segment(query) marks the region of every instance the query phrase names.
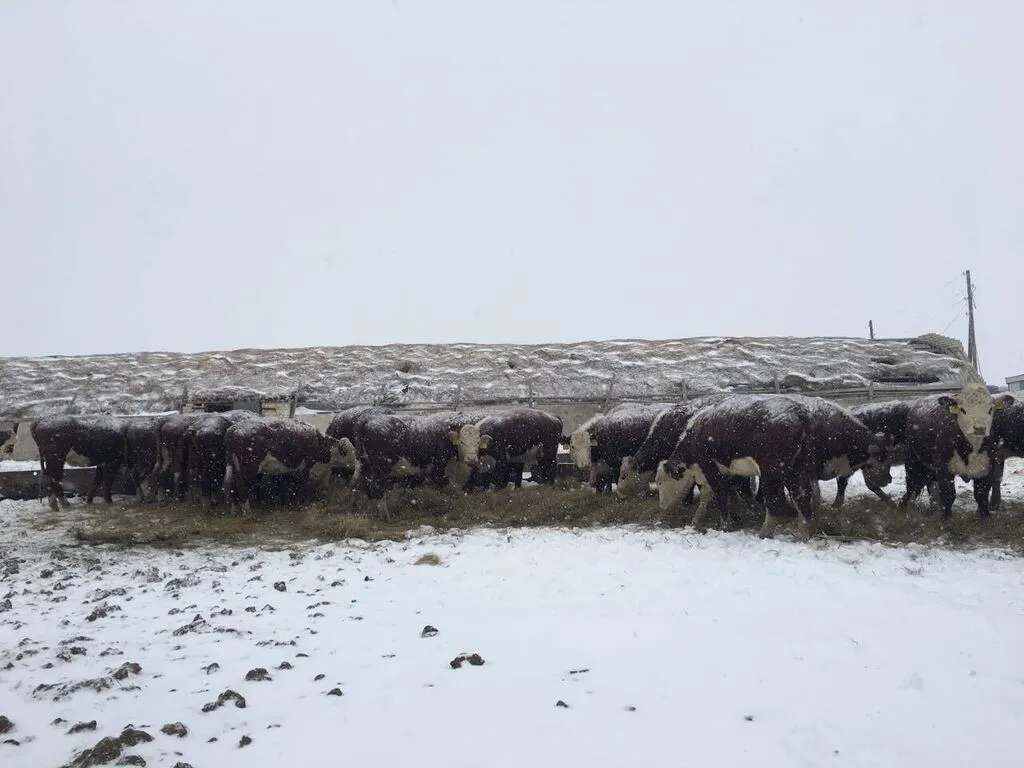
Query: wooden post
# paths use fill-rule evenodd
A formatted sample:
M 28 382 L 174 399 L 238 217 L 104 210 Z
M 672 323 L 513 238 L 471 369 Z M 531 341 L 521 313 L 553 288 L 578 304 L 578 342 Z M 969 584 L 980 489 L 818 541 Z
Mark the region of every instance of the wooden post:
M 871 340 L 874 340 L 875 338 L 874 330 L 873 325 L 873 321 L 869 320 L 869 335 Z
M 979 367 L 975 328 L 974 304 L 973 289 L 970 270 L 965 271 L 966 279 L 967 296 L 968 312 L 968 358 L 975 370 L 980 372 Z

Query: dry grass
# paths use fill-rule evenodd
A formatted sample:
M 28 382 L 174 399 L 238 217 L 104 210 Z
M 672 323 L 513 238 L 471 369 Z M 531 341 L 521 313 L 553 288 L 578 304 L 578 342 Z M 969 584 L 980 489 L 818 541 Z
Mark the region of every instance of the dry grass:
M 255 506 L 253 517 L 227 515 L 220 508 L 207 515 L 194 506 L 177 503 L 93 505 L 75 525 L 74 534 L 81 542 L 177 547 L 212 542 L 246 546 L 281 547 L 308 540 L 335 541 L 358 538 L 369 542 L 404 539 L 407 532 L 425 524 L 442 531 L 452 528 L 566 526 L 593 527 L 631 523 L 646 527 L 678 527 L 688 524 L 693 513 L 690 507 L 663 516 L 654 494 L 624 500 L 609 494 L 597 495 L 566 482 L 555 487 L 532 487 L 466 495 L 459 492 L 428 489 L 400 489 L 389 492 L 390 521 L 378 518 L 375 504 L 346 489 L 335 490 L 328 499 L 297 506 Z M 957 547 L 998 546 L 1024 554 L 1024 503 L 1004 501 L 1004 508 L 986 521 L 958 509 L 951 521 L 941 522 L 937 510 L 922 502 L 904 512 L 867 496 L 848 500 L 842 510 L 832 510 L 828 492 L 822 510 L 811 527 L 815 536 L 843 540 L 869 540 L 892 544 L 919 543 Z M 762 513 L 733 502 L 740 528 L 756 532 L 763 520 Z M 67 524 L 66 515 L 42 511 L 33 525 L 44 530 Z M 780 538 L 791 536 L 794 521 L 783 521 L 778 534 Z M 720 524 L 710 513 L 706 522 L 712 529 Z

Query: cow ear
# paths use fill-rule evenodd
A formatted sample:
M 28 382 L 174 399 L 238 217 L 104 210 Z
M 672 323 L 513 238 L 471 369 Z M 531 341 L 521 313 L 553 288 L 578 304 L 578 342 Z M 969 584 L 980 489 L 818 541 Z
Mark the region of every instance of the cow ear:
M 458 446 L 460 442 L 459 434 L 453 430 L 449 430 L 448 435 L 449 439 L 452 444 Z
M 949 410 L 950 413 L 957 414 L 961 410 L 956 400 L 952 397 L 945 395 L 941 395 L 938 400 L 941 406 Z
M 492 439 L 490 435 L 484 434 L 486 435 L 481 435 L 479 442 L 479 447 L 486 449 L 490 444 Z
M 1004 393 L 993 399 L 995 411 L 1014 406 L 1015 401 L 1014 397 L 1008 393 Z

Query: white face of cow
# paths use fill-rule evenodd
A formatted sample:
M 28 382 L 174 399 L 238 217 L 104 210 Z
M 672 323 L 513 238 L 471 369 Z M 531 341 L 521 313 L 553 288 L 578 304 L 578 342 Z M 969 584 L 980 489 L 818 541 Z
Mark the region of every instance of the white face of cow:
M 478 466 L 480 459 L 479 450 L 486 450 L 490 443 L 490 436 L 481 434 L 479 426 L 473 424 L 467 424 L 462 426 L 458 433 L 457 437 L 452 437 L 458 447 L 460 460 L 471 466 Z
M 595 442 L 587 429 L 576 429 L 570 436 L 569 445 L 569 452 L 570 458 L 576 467 L 582 470 L 589 469 L 591 465 L 591 449 Z
M 616 486 L 616 493 L 620 496 L 629 496 L 637 494 L 640 490 L 640 474 L 635 461 L 632 457 L 627 456 L 623 458 L 618 479 Z
M 889 464 L 875 461 L 868 461 L 861 469 L 864 479 L 869 486 L 884 487 L 888 485 L 893 481 Z
M 994 410 L 997 404 L 985 386 L 980 384 L 970 384 L 954 397 L 942 396 L 939 401 L 956 416 L 958 426 L 964 435 L 973 442 L 979 442 L 990 434 Z
M 662 511 L 667 511 L 677 506 L 690 491 L 698 480 L 699 468 L 690 468 L 683 472 L 679 479 L 673 478 L 665 469 L 666 460 L 659 463 L 655 477 L 655 481 L 659 497 L 659 506 Z
M 356 469 L 358 463 L 356 457 L 356 453 L 353 445 L 348 438 L 342 437 L 331 444 L 330 455 L 330 465 L 336 467 L 350 469 Z

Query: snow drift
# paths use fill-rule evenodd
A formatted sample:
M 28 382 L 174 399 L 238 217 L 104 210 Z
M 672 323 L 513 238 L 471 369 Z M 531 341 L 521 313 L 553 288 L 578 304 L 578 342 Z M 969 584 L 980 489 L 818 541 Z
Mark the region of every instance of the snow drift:
M 770 391 L 778 384 L 781 390 L 811 393 L 889 384 L 958 386 L 978 379 L 958 341 L 935 334 L 911 339 L 873 340 L 835 337 L 695 338 L 670 340 L 619 340 L 537 345 L 466 344 L 356 346 L 193 353 L 152 352 L 97 355 L 5 358 L 0 361 L 0 418 L 24 420 L 55 412 L 141 413 L 180 408 L 184 397 L 193 402 L 290 399 L 330 410 L 357 403 L 424 404 L 515 401 L 530 398 L 557 400 L 617 399 L 676 400 L 683 392 Z

